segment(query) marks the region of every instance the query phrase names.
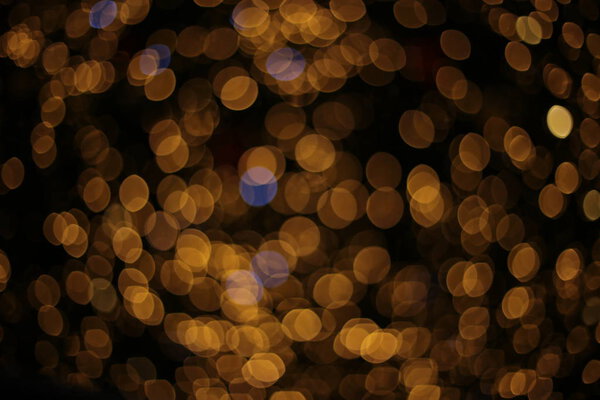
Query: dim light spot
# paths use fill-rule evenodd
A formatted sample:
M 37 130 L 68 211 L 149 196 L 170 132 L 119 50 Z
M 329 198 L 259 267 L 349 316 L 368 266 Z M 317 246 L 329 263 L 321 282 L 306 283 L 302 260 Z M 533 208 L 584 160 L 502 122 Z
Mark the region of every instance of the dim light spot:
M 426 113 L 418 110 L 409 110 L 404 112 L 399 121 L 399 132 L 402 139 L 410 146 L 419 149 L 427 148 L 432 144 L 435 133 L 435 128 L 431 119 Z
M 594 189 L 587 192 L 584 198 L 583 203 L 583 210 L 585 215 L 588 220 L 593 221 L 597 220 L 600 216 L 600 192 Z
M 169 47 L 163 44 L 154 44 L 145 49 L 140 56 L 139 67 L 142 73 L 148 76 L 158 75 L 168 67 L 171 61 L 171 51 Z
M 389 254 L 384 248 L 376 246 L 372 246 L 360 250 L 356 256 L 353 263 L 353 269 L 354 275 L 359 282 L 366 284 L 378 283 L 384 279 L 389 271 L 391 266 L 391 262 Z
M 582 265 L 582 261 L 580 253 L 576 249 L 570 248 L 561 252 L 557 258 L 555 267 L 557 274 L 560 279 L 564 281 L 568 281 L 574 279 L 581 271 Z
M 508 260 L 508 266 L 511 274 L 521 282 L 525 282 L 531 280 L 537 272 L 540 266 L 540 258 L 538 253 L 532 245 L 528 243 L 520 243 L 512 248 L 509 253 Z
M 471 45 L 467 36 L 463 33 L 457 30 L 450 29 L 443 32 L 440 36 L 440 45 L 445 54 L 452 59 L 460 61 L 469 58 L 471 51 Z
M 523 317 L 532 307 L 533 293 L 529 287 L 517 287 L 509 290 L 505 295 L 501 304 L 502 310 L 505 316 L 510 319 L 515 319 Z
M 285 47 L 271 53 L 267 59 L 266 64 L 267 70 L 272 77 L 281 81 L 291 81 L 301 75 L 304 70 L 306 62 L 301 53 L 293 48 Z
M 525 45 L 521 43 L 516 41 L 508 42 L 505 48 L 505 57 L 510 67 L 517 71 L 521 72 L 526 71 L 530 68 L 531 64 L 531 54 L 529 50 Z
M 135 212 L 141 210 L 147 203 L 149 195 L 149 190 L 145 181 L 138 175 L 130 175 L 122 182 L 119 191 L 119 197 L 122 204 L 128 211 Z
M 16 157 L 13 157 L 8 160 L 2 165 L 0 167 L 1 172 L 0 173 L 1 178 L 4 184 L 9 189 L 13 190 L 17 188 L 22 184 L 24 177 L 25 173 L 24 166 L 20 159 Z
M 414 29 L 419 28 L 426 24 L 428 17 L 426 8 L 420 1 L 414 0 L 398 0 L 394 3 L 393 12 L 396 19 L 403 27 Z
M 335 149 L 331 141 L 324 136 L 316 134 L 310 134 L 301 138 L 297 143 L 295 149 L 295 154 L 296 160 L 301 167 L 310 172 L 320 172 L 325 170 L 331 166 L 335 160 Z
M 103 0 L 94 4 L 90 10 L 89 18 L 89 22 L 92 27 L 98 29 L 102 29 L 106 27 L 112 23 L 115 19 L 117 15 L 118 11 L 115 1 L 107 0 Z
M 266 250 L 258 253 L 253 257 L 251 262 L 254 272 L 261 280 L 264 286 L 264 287 L 271 288 L 279 286 L 287 281 L 289 274 L 289 267 L 287 261 L 283 255 L 275 251 Z

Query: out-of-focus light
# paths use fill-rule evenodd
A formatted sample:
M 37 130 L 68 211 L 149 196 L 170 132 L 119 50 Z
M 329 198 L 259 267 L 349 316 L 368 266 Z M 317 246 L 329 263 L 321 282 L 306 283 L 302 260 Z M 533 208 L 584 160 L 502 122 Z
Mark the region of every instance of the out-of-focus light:
M 263 285 L 261 280 L 254 272 L 243 270 L 236 270 L 227 277 L 226 284 L 226 292 L 230 299 L 236 303 L 244 305 L 252 305 L 257 303 L 262 299 L 263 291 Z
M 142 73 L 150 76 L 159 74 L 169 66 L 171 59 L 171 52 L 168 46 L 161 44 L 153 44 L 143 51 L 140 61 L 140 69 Z
M 280 81 L 289 81 L 295 79 L 303 72 L 306 63 L 304 58 L 300 52 L 294 49 L 287 47 L 276 50 L 270 54 L 266 63 L 267 70 L 271 76 Z
M 273 251 L 262 251 L 255 255 L 252 260 L 252 267 L 255 274 L 260 278 L 263 283 L 264 287 L 270 288 L 278 286 L 286 282 L 289 275 L 289 269 L 287 261 L 279 252 Z
M 91 27 L 98 29 L 102 29 L 108 26 L 113 22 L 117 15 L 117 6 L 115 2 L 111 0 L 103 0 L 93 5 L 90 11 L 89 18 L 89 22 Z
M 277 192 L 278 184 L 273 174 L 269 169 L 262 167 L 253 167 L 246 171 L 241 178 L 239 186 L 240 193 L 244 201 L 251 206 L 263 206 L 267 204 L 273 199 Z
M 550 108 L 547 114 L 547 123 L 548 127 L 552 134 L 558 138 L 563 139 L 567 137 L 571 132 L 573 125 L 573 119 L 569 110 L 562 106 L 556 105 Z

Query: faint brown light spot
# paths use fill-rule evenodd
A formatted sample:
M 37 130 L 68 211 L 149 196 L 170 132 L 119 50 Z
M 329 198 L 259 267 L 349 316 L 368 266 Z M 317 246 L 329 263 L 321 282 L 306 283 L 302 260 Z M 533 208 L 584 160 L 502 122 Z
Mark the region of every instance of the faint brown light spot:
M 109 204 L 111 197 L 110 189 L 106 181 L 101 177 L 94 177 L 88 181 L 84 188 L 83 195 L 83 199 L 90 210 L 95 212 L 99 212 L 105 209 Z
M 583 369 L 582 374 L 582 381 L 586 384 L 590 384 L 594 383 L 600 379 L 600 360 L 590 360 Z
M 142 249 L 142 244 L 141 239 L 138 233 L 132 229 L 127 227 L 123 227 L 115 232 L 112 242 L 115 253 L 119 258 L 128 263 L 133 263 L 140 257 Z
M 464 165 L 468 168 L 475 171 L 481 171 L 486 167 L 490 159 L 490 153 L 489 146 L 483 137 L 474 133 L 466 134 L 461 141 L 459 147 L 459 155 Z
M 41 119 L 47 127 L 55 127 L 60 124 L 63 120 L 65 116 L 66 112 L 66 107 L 63 100 L 59 97 L 51 97 L 44 101 L 41 107 Z
M 90 302 L 93 294 L 93 290 L 89 276 L 85 273 L 81 271 L 72 271 L 68 276 L 65 283 L 65 287 L 67 295 L 72 299 L 75 303 L 84 305 Z
M 144 391 L 149 400 L 155 400 L 161 399 L 167 400 L 174 400 L 176 395 L 175 391 L 170 383 L 166 380 L 158 380 L 154 379 L 152 380 L 148 380 L 144 382 Z
M 311 220 L 305 217 L 297 216 L 289 219 L 284 222 L 279 230 L 280 239 L 288 242 L 293 247 L 296 254 L 300 257 L 306 256 L 313 253 L 318 247 L 320 243 L 320 232 L 318 226 Z
M 553 64 L 546 64 L 543 71 L 544 82 L 549 91 L 557 98 L 566 99 L 571 93 L 573 82 L 571 76 L 563 69 Z
M 194 1 L 198 6 L 205 7 L 215 7 L 222 3 L 223 0 L 194 0 Z
M 440 45 L 444 53 L 450 58 L 459 61 L 465 60 L 469 58 L 471 51 L 471 45 L 467 36 L 463 33 L 457 30 L 450 29 L 444 31 L 440 36 Z
M 331 141 L 322 135 L 310 134 L 301 138 L 297 143 L 295 147 L 295 158 L 299 165 L 306 170 L 312 172 L 321 172 L 328 168 L 334 163 L 335 157 L 335 149 Z
M 493 272 L 490 266 L 486 263 L 474 263 L 467 266 L 464 271 L 462 285 L 467 295 L 471 297 L 478 297 L 483 295 L 490 289 L 493 279 Z
M 587 219 L 591 221 L 594 221 L 600 218 L 600 193 L 596 190 L 591 190 L 587 192 L 583 200 L 583 211 Z
M 426 400 L 424 399 L 432 400 L 436 400 L 440 399 L 441 394 L 441 390 L 439 386 L 433 385 L 418 385 L 413 387 L 410 392 L 408 398 L 410 400 Z
M 146 228 L 148 229 L 148 233 L 146 237 L 150 244 L 155 248 L 159 250 L 167 250 L 173 247 L 175 244 L 179 230 L 179 225 L 176 219 L 171 214 L 162 211 L 158 211 L 149 218 L 146 222 Z
M 391 228 L 397 224 L 403 216 L 404 208 L 404 202 L 401 196 L 397 191 L 390 187 L 380 187 L 370 195 L 367 201 L 367 214 L 371 223 L 381 229 L 387 229 Z
M 146 182 L 139 175 L 132 175 L 124 179 L 119 188 L 119 197 L 121 202 L 126 209 L 131 212 L 135 212 L 141 210 L 146 204 L 148 200 L 149 192 Z
M 510 67 L 518 71 L 526 71 L 530 68 L 532 60 L 531 59 L 531 55 L 528 48 L 520 42 L 512 41 L 507 44 L 505 48 L 505 57 Z
M 391 39 L 385 38 L 381 38 L 371 42 L 369 46 L 369 55 L 374 65 L 381 70 L 389 72 L 402 69 L 406 64 L 406 53 L 403 47 L 397 42 Z
M 568 281 L 573 279 L 581 272 L 582 264 L 582 260 L 579 251 L 573 248 L 569 248 L 561 252 L 557 258 L 555 267 L 557 275 L 560 279 L 564 281 Z
M 69 55 L 69 50 L 66 44 L 62 42 L 58 42 L 50 45 L 45 48 L 42 57 L 42 62 L 45 69 L 48 73 L 53 74 L 58 72 L 65 64 Z
M 386 186 L 394 188 L 398 186 L 400 183 L 402 175 L 402 169 L 400 163 L 394 156 L 389 153 L 383 152 L 379 152 L 372 155 L 369 159 L 366 165 L 365 170 L 368 181 L 374 188 L 378 188 Z
M 391 266 L 390 256 L 385 249 L 377 246 L 372 246 L 360 250 L 354 259 L 353 266 L 354 275 L 359 282 L 367 284 L 377 283 L 383 280 L 387 274 Z
M 590 73 L 585 73 L 582 78 L 581 83 L 581 87 L 585 96 L 591 101 L 596 101 L 600 100 L 600 77 Z
M 193 272 L 189 266 L 183 262 L 176 260 L 167 260 L 162 264 L 160 272 L 160 279 L 163 286 L 170 292 L 177 295 L 186 295 L 190 293 L 193 283 Z
M 348 22 L 353 22 L 358 20 L 364 16 L 366 12 L 366 8 L 362 0 L 350 0 L 346 1 L 342 0 L 333 0 L 329 2 L 329 7 L 334 17 L 341 21 Z
M 583 352 L 590 344 L 590 335 L 587 327 L 580 325 L 572 329 L 567 337 L 566 347 L 568 352 L 571 354 L 575 354 Z
M 468 89 L 468 83 L 463 73 L 460 69 L 452 66 L 441 66 L 436 73 L 435 80 L 438 91 L 445 97 L 452 100 L 458 100 L 462 99 L 466 96 Z
M 306 126 L 306 115 L 302 108 L 293 107 L 285 103 L 278 103 L 269 109 L 265 117 L 265 126 L 268 132 L 274 137 L 282 139 L 292 139 L 302 133 Z
M 471 307 L 463 312 L 459 320 L 459 332 L 462 337 L 468 340 L 475 340 L 485 335 L 490 323 L 489 311 L 484 307 Z
M 571 22 L 565 22 L 562 27 L 562 37 L 564 40 L 570 47 L 578 49 L 582 47 L 584 42 L 584 34 L 579 25 L 575 23 Z
M 147 98 L 153 101 L 161 101 L 167 99 L 174 91 L 176 83 L 176 78 L 173 70 L 168 68 L 148 78 L 144 86 L 144 91 Z
M 399 131 L 401 137 L 409 146 L 420 149 L 429 147 L 433 141 L 435 133 L 435 128 L 433 123 L 428 115 L 421 111 L 415 110 L 410 110 L 403 113 L 399 121 Z
M 46 333 L 51 336 L 58 336 L 63 331 L 64 323 L 63 317 L 58 309 L 51 305 L 44 305 L 39 309 L 38 314 L 38 323 L 41 329 Z
M 513 336 L 513 347 L 518 354 L 526 354 L 532 351 L 539 345 L 541 336 L 540 331 L 537 325 L 533 324 L 524 324 L 518 328 L 515 332 Z
M 559 164 L 555 172 L 555 183 L 557 187 L 562 193 L 567 194 L 571 194 L 575 192 L 578 188 L 581 182 L 579 174 L 577 168 L 573 163 L 569 162 L 564 162 Z
M 222 27 L 211 30 L 204 39 L 203 53 L 208 57 L 215 60 L 224 60 L 232 56 L 238 50 L 238 34 L 232 29 L 228 27 Z
M 313 296 L 316 302 L 323 307 L 333 309 L 341 307 L 347 304 L 351 297 L 354 290 L 353 285 L 349 278 L 339 273 L 325 274 L 317 281 L 313 289 Z
M 393 12 L 396 19 L 401 25 L 407 28 L 415 29 L 421 27 L 427 23 L 427 19 L 428 17 L 426 9 L 421 2 L 414 0 L 397 0 L 394 4 Z
M 22 184 L 24 177 L 25 173 L 24 166 L 20 159 L 16 157 L 12 157 L 5 162 L 1 167 L 1 173 L 2 181 L 7 188 L 12 190 L 18 188 Z
M 502 302 L 502 311 L 505 316 L 510 319 L 515 319 L 523 317 L 531 308 L 533 299 L 533 293 L 530 287 L 521 286 L 510 289 L 504 296 Z
M 540 209 L 544 215 L 550 218 L 554 218 L 558 217 L 563 210 L 565 205 L 565 201 L 564 196 L 555 184 L 548 184 L 541 190 L 539 195 L 538 202 Z
M 528 243 L 520 243 L 512 248 L 509 253 L 508 260 L 508 266 L 511 273 L 521 282 L 526 282 L 532 279 L 536 274 L 540 266 L 540 258 L 538 253 L 532 245 Z
M 4 252 L 0 249 L 0 292 L 4 291 L 10 278 L 11 274 L 11 267 L 10 262 L 8 258 Z

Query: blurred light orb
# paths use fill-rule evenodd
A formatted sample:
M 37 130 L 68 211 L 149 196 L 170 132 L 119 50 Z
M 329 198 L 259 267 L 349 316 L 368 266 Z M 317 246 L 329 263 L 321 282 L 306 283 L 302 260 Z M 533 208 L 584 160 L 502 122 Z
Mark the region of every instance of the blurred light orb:
M 266 64 L 267 70 L 270 75 L 276 79 L 282 81 L 290 81 L 298 77 L 303 72 L 306 63 L 304 58 L 300 52 L 294 49 L 287 47 L 276 50 L 268 56 Z
M 547 115 L 547 125 L 551 133 L 556 137 L 562 139 L 566 138 L 571 132 L 573 128 L 573 119 L 571 114 L 569 110 L 562 106 L 558 105 L 554 105 L 548 110 Z
M 268 24 L 269 14 L 269 5 L 261 0 L 240 0 L 233 10 L 230 19 L 230 23 L 239 31 L 250 30 L 254 30 Z
M 256 207 L 265 205 L 272 201 L 277 192 L 278 186 L 273 172 L 266 168 L 262 167 L 252 167 L 245 172 L 241 177 L 239 187 L 240 193 L 244 201 L 248 204 Z
M 274 251 L 263 251 L 256 254 L 253 258 L 251 262 L 253 270 L 256 276 L 261 279 L 264 287 L 271 288 L 279 286 L 287 281 L 289 274 L 289 267 L 286 258 L 278 252 Z
M 242 305 L 253 305 L 257 303 L 262 299 L 263 291 L 263 285 L 261 279 L 253 272 L 245 270 L 238 270 L 231 273 L 226 280 L 226 292 L 229 298 L 236 303 Z
M 170 65 L 171 59 L 171 52 L 168 46 L 161 44 L 154 44 L 145 49 L 142 53 L 140 59 L 140 71 L 146 75 L 151 76 L 156 75 L 165 70 Z
M 102 29 L 106 27 L 112 23 L 116 17 L 118 12 L 117 7 L 115 1 L 109 0 L 102 0 L 93 5 L 90 10 L 89 19 L 90 26 L 97 29 Z

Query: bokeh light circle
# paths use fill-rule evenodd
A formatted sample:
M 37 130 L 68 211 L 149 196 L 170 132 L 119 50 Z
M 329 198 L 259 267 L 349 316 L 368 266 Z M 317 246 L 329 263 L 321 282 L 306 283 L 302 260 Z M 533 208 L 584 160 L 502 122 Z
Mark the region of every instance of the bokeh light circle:
M 306 63 L 304 58 L 300 52 L 294 49 L 287 47 L 272 52 L 267 59 L 266 64 L 268 73 L 274 78 L 281 81 L 291 81 L 301 75 L 304 70 Z
M 256 207 L 263 206 L 271 202 L 277 193 L 278 184 L 273 174 L 269 169 L 262 167 L 254 167 L 247 170 L 241 177 L 239 187 L 240 194 L 245 202 L 250 205 Z
M 144 50 L 141 55 L 140 64 L 140 71 L 146 75 L 153 76 L 158 74 L 166 69 L 169 65 L 171 61 L 171 51 L 169 47 L 163 44 L 153 44 Z
M 264 287 L 271 288 L 279 286 L 287 281 L 289 274 L 289 267 L 286 259 L 279 252 L 267 250 L 268 251 L 261 251 L 254 256 L 251 263 L 254 273 L 260 278 L 263 283 Z
M 117 7 L 115 1 L 109 0 L 105 0 L 95 3 L 90 10 L 89 17 L 89 22 L 91 27 L 98 29 L 102 29 L 110 25 L 114 21 L 116 17 L 118 12 Z
M 226 292 L 229 298 L 236 303 L 242 305 L 253 305 L 257 303 L 262 299 L 263 293 L 263 285 L 261 280 L 254 272 L 243 270 L 236 270 L 229 275 L 226 280 Z

